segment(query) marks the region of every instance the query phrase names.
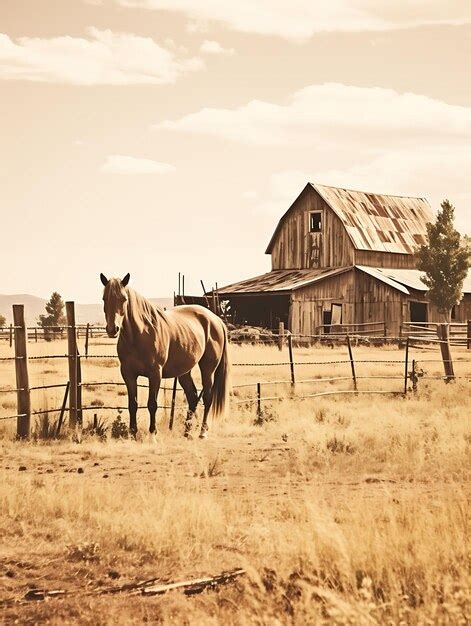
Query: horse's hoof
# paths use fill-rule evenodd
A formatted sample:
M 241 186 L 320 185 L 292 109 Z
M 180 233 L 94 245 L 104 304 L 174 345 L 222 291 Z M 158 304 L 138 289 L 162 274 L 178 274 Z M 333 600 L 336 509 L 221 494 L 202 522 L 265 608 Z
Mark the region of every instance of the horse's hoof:
M 191 432 L 185 432 L 184 435 L 185 438 L 189 440 L 192 440 L 193 438 L 193 434 L 192 436 Z
M 208 430 L 206 429 L 202 430 L 201 431 L 199 437 L 201 439 L 207 439 L 208 437 Z

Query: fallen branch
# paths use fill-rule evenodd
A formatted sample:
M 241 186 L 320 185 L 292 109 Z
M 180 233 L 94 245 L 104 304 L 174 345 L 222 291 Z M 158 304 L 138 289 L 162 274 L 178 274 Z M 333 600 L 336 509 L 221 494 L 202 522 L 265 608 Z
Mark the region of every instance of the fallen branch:
M 199 593 L 206 589 L 213 589 L 219 585 L 225 584 L 247 573 L 242 569 L 236 569 L 217 575 L 182 581 L 164 583 L 156 585 L 154 584 L 161 578 L 154 578 L 143 581 L 129 583 L 116 587 L 101 589 L 84 590 L 82 589 L 62 589 L 50 590 L 38 588 L 31 589 L 23 596 L 22 600 L 8 599 L 0 602 L 0 606 L 9 606 L 23 602 L 38 601 L 71 595 L 80 596 L 114 594 L 126 592 L 139 592 L 143 595 L 148 596 L 159 595 L 176 590 L 183 590 L 184 594 L 191 595 Z
M 246 573 L 244 569 L 239 569 L 229 572 L 224 572 L 220 575 L 185 581 L 175 582 L 155 586 L 145 587 L 142 588 L 142 595 L 156 595 L 163 594 L 169 591 L 180 589 L 183 589 L 185 594 L 189 595 L 199 593 L 208 588 L 213 588 L 221 584 L 225 584 Z

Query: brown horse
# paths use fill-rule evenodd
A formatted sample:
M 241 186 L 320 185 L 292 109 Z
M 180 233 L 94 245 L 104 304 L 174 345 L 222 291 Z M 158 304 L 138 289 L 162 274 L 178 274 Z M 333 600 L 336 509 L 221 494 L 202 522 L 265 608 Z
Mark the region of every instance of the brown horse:
M 123 378 L 127 388 L 130 419 L 130 431 L 134 436 L 137 431 L 137 379 L 140 375 L 149 379 L 148 409 L 150 416 L 150 432 L 154 433 L 156 429 L 155 421 L 158 394 L 162 378 L 178 378 L 187 398 L 189 407 L 185 424 L 185 436 L 189 436 L 193 416 L 200 398 L 190 372 L 197 363 L 200 369 L 203 389 L 204 414 L 200 434 L 201 438 L 207 437 L 208 427 L 207 422 L 210 408 L 214 417 L 223 412 L 227 402 L 229 387 L 229 362 L 227 348 L 227 330 L 222 320 L 210 311 L 200 306 L 180 306 L 168 312 L 154 306 L 141 295 L 127 287 L 130 275 L 121 280 L 116 278 L 107 279 L 102 273 L 100 278 L 104 286 L 104 307 L 107 335 L 112 338 L 118 336 L 117 350 Z

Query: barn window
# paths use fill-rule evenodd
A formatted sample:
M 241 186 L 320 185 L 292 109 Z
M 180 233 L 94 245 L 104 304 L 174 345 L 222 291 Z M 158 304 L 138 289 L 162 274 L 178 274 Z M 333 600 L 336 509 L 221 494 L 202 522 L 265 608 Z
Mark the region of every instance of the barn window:
M 451 318 L 452 320 L 456 320 L 457 316 L 456 315 L 456 306 L 453 306 L 451 310 Z
M 322 212 L 311 212 L 310 215 L 310 232 L 321 232 L 322 228 Z

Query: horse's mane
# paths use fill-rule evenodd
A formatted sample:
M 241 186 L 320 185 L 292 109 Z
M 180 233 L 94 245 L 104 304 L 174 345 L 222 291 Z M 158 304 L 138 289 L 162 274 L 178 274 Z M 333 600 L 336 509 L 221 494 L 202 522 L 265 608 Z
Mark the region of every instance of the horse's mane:
M 153 305 L 141 295 L 137 292 L 130 288 L 126 288 L 126 292 L 128 297 L 127 308 L 127 320 L 130 325 L 132 330 L 136 330 L 139 334 L 150 328 L 157 328 L 162 311 Z

